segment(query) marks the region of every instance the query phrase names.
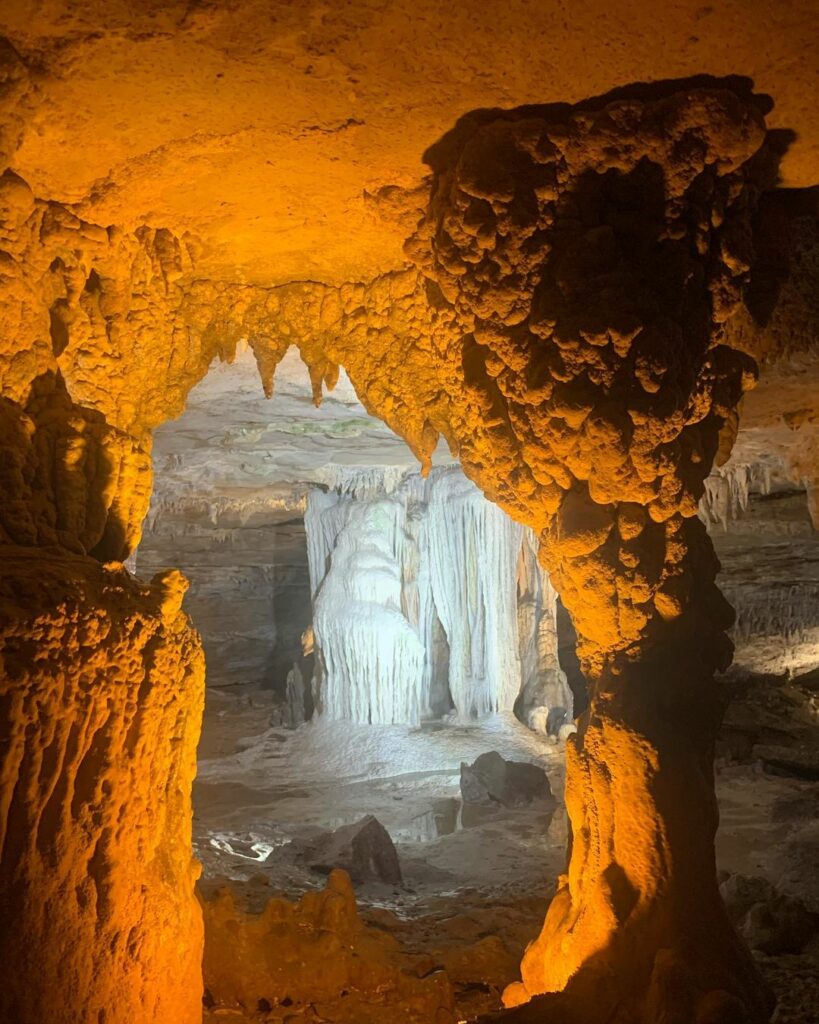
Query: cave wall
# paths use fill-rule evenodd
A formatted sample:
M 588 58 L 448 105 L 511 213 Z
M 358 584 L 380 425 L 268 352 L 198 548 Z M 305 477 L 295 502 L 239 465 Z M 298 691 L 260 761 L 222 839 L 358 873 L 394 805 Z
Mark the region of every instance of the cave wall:
M 190 583 L 184 606 L 202 637 L 206 657 L 208 685 L 273 689 L 283 696 L 287 674 L 302 655 L 301 635 L 312 622 L 312 614 L 304 519 L 295 499 L 293 511 L 245 506 L 240 499 L 223 503 L 195 499 L 157 506 L 150 512 L 136 556 L 136 573 L 145 579 L 172 566 L 182 566 Z
M 712 742 L 686 709 L 706 707 L 712 732 L 719 717 L 710 676 L 731 654 L 723 635 L 731 614 L 712 586 L 717 565 L 695 515 L 704 477 L 755 371 L 723 326 L 737 309 L 752 255 L 750 218 L 760 189 L 774 184 L 755 158 L 766 140 L 759 106 L 743 89 L 685 89 L 573 108 L 526 110 L 468 118 L 426 157 L 432 172 L 431 201 L 406 251 L 413 264 L 363 283 L 252 285 L 208 278 L 195 237 L 130 213 L 121 227 L 33 192 L 12 169 L 0 177 L 2 449 L 0 527 L 10 611 L 4 611 L 4 713 L 19 745 L 3 753 L 8 829 L 0 876 L 11 932 L 31 926 L 38 959 L 11 945 L 3 969 L 5 990 L 22 1020 L 145 1020 L 183 973 L 189 982 L 171 1019 L 194 1021 L 194 979 L 168 964 L 169 953 L 134 947 L 134 982 L 123 1000 L 110 944 L 147 920 L 191 960 L 200 938 L 190 896 L 189 769 L 198 716 L 198 646 L 179 609 L 179 588 L 166 582 L 154 604 L 93 574 L 132 551 L 149 501 L 151 429 L 175 414 L 215 357 L 232 358 L 239 338 L 249 338 L 268 394 L 281 356 L 295 340 L 310 368 L 316 400 L 345 364 L 365 406 L 403 436 L 426 468 L 441 434 L 487 496 L 542 536 L 542 556 L 576 624 L 582 665 L 598 686 L 587 727 L 569 757 L 568 802 L 575 829 L 572 863 L 512 1002 L 576 981 L 591 1002 L 598 978 L 630 978 L 626 998 L 635 1018 L 677 998 L 678 964 L 685 963 L 685 999 L 702 1014 L 717 1000 L 726 1019 L 742 1005 L 761 1017 L 767 999 L 719 909 L 713 870 Z M 47 723 L 27 728 L 26 691 L 48 689 L 42 716 L 48 718 L 55 677 L 94 695 L 74 716 L 81 734 L 103 705 L 132 716 L 166 686 L 168 699 L 149 717 L 152 730 L 179 698 L 180 715 L 134 750 L 135 776 L 153 778 L 136 822 L 158 838 L 152 858 L 135 846 L 107 861 L 105 843 L 78 857 L 74 812 L 45 821 L 48 852 L 81 888 L 127 892 L 109 922 L 91 900 L 76 903 L 71 945 L 42 916 L 53 877 L 26 844 L 37 831 L 17 827 L 22 781 L 34 786 L 23 809 L 56 808 L 73 776 L 60 761 L 48 801 Z M 38 94 L 28 63 L 4 45 L 2 163 L 13 166 Z M 91 759 L 79 780 L 101 796 L 92 832 L 110 809 L 129 806 L 136 782 Z M 47 589 L 33 576 L 42 549 L 56 565 L 72 554 L 85 585 L 81 614 L 71 571 Z M 95 624 L 108 622 L 115 635 L 136 615 L 140 626 L 109 650 Z M 178 640 L 151 646 L 147 665 L 141 638 L 164 630 L 171 616 Z M 81 641 L 63 629 L 63 616 L 95 623 Z M 41 638 L 59 663 L 55 671 L 34 657 Z M 135 698 L 122 704 L 107 691 L 119 678 Z M 171 880 L 166 900 L 155 900 L 154 879 Z M 20 1004 L 22 989 L 36 991 L 40 1004 Z M 617 830 L 604 808 L 626 809 Z M 160 830 L 155 823 L 172 806 L 176 817 Z M 114 739 L 139 735 L 117 725 Z M 706 933 L 708 949 L 690 945 Z

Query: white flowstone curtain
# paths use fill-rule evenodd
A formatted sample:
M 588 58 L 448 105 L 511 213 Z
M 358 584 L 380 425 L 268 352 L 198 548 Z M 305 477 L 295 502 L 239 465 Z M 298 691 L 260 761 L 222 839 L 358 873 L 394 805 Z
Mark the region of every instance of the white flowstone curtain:
M 427 525 L 429 561 L 434 601 L 450 645 L 449 687 L 455 709 L 460 717 L 482 716 L 496 710 L 511 711 L 520 688 L 516 593 L 516 564 L 523 530 L 484 496 L 459 470 L 450 470 L 432 478 Z
M 337 535 L 328 570 L 315 598 L 314 636 L 322 657 L 324 669 L 320 699 L 321 713 L 331 720 L 349 720 L 374 724 L 405 723 L 419 725 L 423 703 L 422 686 L 425 652 L 417 634 L 401 611 L 402 589 L 400 562 L 396 554 L 405 511 L 400 502 L 389 498 L 365 502 L 345 502 L 344 524 Z
M 400 475 L 344 470 L 329 491 L 311 490 L 305 516 L 316 644 L 324 667 L 318 706 L 325 717 L 375 723 L 396 722 L 416 723 L 429 714 L 433 679 L 436 621 L 441 622 L 449 647 L 449 689 L 456 717 L 465 719 L 512 710 L 523 688 L 537 702 L 547 692 L 550 704 L 533 724 L 540 729 L 555 701 L 571 713 L 571 696 L 558 667 L 554 592 L 536 558 L 536 538 L 486 500 L 458 467 L 434 469 L 426 480 L 416 473 Z M 547 677 L 552 688 L 534 685 Z

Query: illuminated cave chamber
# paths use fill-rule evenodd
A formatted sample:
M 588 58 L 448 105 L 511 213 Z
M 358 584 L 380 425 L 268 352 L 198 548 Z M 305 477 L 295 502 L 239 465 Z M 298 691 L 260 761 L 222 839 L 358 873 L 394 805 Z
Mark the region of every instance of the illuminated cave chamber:
M 541 63 L 519 58 L 558 37 L 535 4 L 510 39 L 475 22 L 501 56 L 495 68 L 442 4 L 433 48 L 425 25 L 405 51 L 414 88 L 393 89 L 367 53 L 355 91 L 341 76 L 381 16 L 368 11 L 361 37 L 331 9 L 300 24 L 236 24 L 224 4 L 164 17 L 119 12 L 91 33 L 86 10 L 3 8 L 13 42 L 0 44 L 3 120 L 0 130 L 0 309 L 2 770 L 0 774 L 0 1017 L 24 1024 L 193 1024 L 201 1018 L 203 922 L 206 984 L 241 985 L 209 996 L 253 1016 L 325 997 L 393 992 L 390 1021 L 424 989 L 424 1016 L 439 1022 L 466 1018 L 449 985 L 504 1000 L 512 1020 L 765 1024 L 773 1001 L 717 884 L 714 752 L 719 749 L 733 612 L 719 592 L 715 541 L 696 516 L 704 486 L 711 519 L 744 502 L 749 478 L 724 459 L 744 430 L 786 431 L 788 472 L 808 493 L 758 495 L 734 536 L 753 534 L 754 506 L 792 503 L 794 536 L 816 518 L 816 197 L 778 188 L 782 143 L 764 123 L 772 105 L 740 79 L 662 82 L 673 47 L 660 46 L 642 84 L 579 105 L 497 106 L 547 97 Z M 250 919 L 227 896 L 200 906 L 194 895 L 197 856 L 249 886 L 261 860 L 297 839 L 310 871 L 336 864 L 303 830 L 376 805 L 384 827 L 416 847 L 441 823 L 452 844 L 432 857 L 405 856 L 406 902 L 432 890 L 464 902 L 451 877 L 467 870 L 491 893 L 544 894 L 537 907 L 463 949 L 439 972 L 438 927 L 425 931 L 406 972 L 356 916 L 343 875 L 296 906 L 274 899 Z M 231 424 L 199 409 L 207 444 L 161 448 L 197 383 L 211 385 L 247 338 L 268 393 L 283 353 L 296 339 L 317 396 L 345 367 L 365 407 L 404 440 L 403 457 L 433 469 L 426 483 L 386 479 L 371 496 L 349 494 L 341 477 L 286 462 L 316 453 L 302 422 Z M 485 497 L 538 539 L 538 555 L 573 622 L 590 708 L 564 749 L 507 714 L 513 690 L 526 691 L 528 650 L 549 666 L 567 644 L 545 598 L 523 614 L 516 527 L 498 526 L 486 548 L 499 558 L 485 579 L 465 553 L 488 512 L 436 514 L 438 497 L 462 486 L 434 457 L 441 436 Z M 469 827 L 441 783 L 491 745 L 502 756 L 547 762 L 562 806 Z M 740 571 L 731 582 L 740 631 L 813 635 L 801 568 L 782 560 L 781 600 L 758 599 Z M 324 579 L 311 587 L 304 510 L 317 486 L 344 522 L 326 547 Z M 687 38 L 692 71 L 760 63 L 719 43 L 747 25 L 706 10 L 724 29 Z M 428 580 L 432 600 L 421 613 L 423 559 L 395 542 L 401 516 L 409 539 L 434 526 L 433 552 L 452 541 L 456 579 Z M 795 765 L 759 714 L 743 767 Z M 368 472 L 402 465 L 381 433 L 366 458 L 352 444 L 340 464 Z M 422 726 L 372 722 L 387 702 L 371 669 L 381 656 L 401 716 Z M 504 558 L 515 569 L 494 625 L 481 598 Z M 321 441 L 358 441 L 373 429 L 343 410 Z M 806 79 L 781 53 L 769 87 L 793 98 Z M 520 672 L 495 673 L 494 631 L 514 636 Z M 298 675 L 316 681 L 313 719 L 294 729 Z M 297 943 L 267 943 L 284 919 L 316 939 L 306 958 Z M 634 76 L 634 55 L 602 63 L 601 89 Z M 346 635 L 344 606 L 370 606 L 371 631 Z M 206 678 L 197 620 L 209 646 L 211 682 L 191 810 Z M 130 563 L 152 491 L 151 449 L 160 469 L 142 546 Z M 349 950 L 376 942 L 375 976 Z M 292 545 L 292 588 L 275 575 Z M 757 773 L 743 783 L 770 795 L 771 780 Z M 815 181 L 805 155 L 793 185 Z M 778 107 L 778 127 L 791 127 L 794 105 Z M 193 578 L 187 614 L 179 563 Z M 313 623 L 314 664 L 300 642 Z M 241 456 L 223 478 L 225 452 Z M 714 462 L 726 479 L 705 483 Z M 560 876 L 549 900 L 543 878 Z
M 447 716 L 465 722 L 498 712 L 511 713 L 540 733 L 563 737 L 573 728 L 574 698 L 558 659 L 557 596 L 538 560 L 535 536 L 489 502 L 447 457 L 423 478 L 404 444 L 364 411 L 346 377 L 317 411 L 311 404 L 306 369 L 293 348 L 278 369 L 275 399 L 263 398 L 252 353 L 242 355 L 234 366 L 216 368 L 192 394 L 182 419 L 158 430 L 154 453 L 156 486 L 141 545 L 133 560 L 139 572 L 148 575 L 170 564 L 182 565 L 192 582 L 186 605 L 204 639 L 210 687 L 270 690 L 288 703 L 284 719 L 293 726 L 310 717 L 374 724 L 418 724 Z
M 191 580 L 185 606 L 201 635 L 207 658 L 206 702 L 193 801 L 193 845 L 204 871 L 199 886 L 205 917 L 204 982 L 209 1006 L 255 1008 L 260 1000 L 310 1002 L 317 990 L 295 961 L 311 957 L 310 936 L 323 930 L 311 923 L 267 935 L 263 908 L 271 897 L 313 900 L 336 856 L 350 872 L 360 913 L 407 914 L 422 933 L 425 913 L 457 901 L 475 912 L 442 947 L 440 956 L 466 964 L 459 1007 L 491 1011 L 520 959 L 523 929 L 506 946 L 485 900 L 497 887 L 526 908 L 545 866 L 557 872 L 565 859 L 566 817 L 560 801 L 565 737 L 574 731 L 574 696 L 558 661 L 558 639 L 573 651 L 574 638 L 565 621 L 558 632 L 558 602 L 536 555 L 533 535 L 488 501 L 441 448 L 426 479 L 408 446 L 362 408 L 346 374 L 315 409 L 305 367 L 294 347 L 278 365 L 273 399 L 264 398 L 253 352 L 241 350 L 232 365 L 215 363 L 189 396 L 184 414 L 156 431 L 153 454 L 156 485 L 136 559 L 136 572 L 146 578 L 174 563 Z M 464 800 L 460 766 L 494 753 L 507 761 L 530 762 L 545 772 L 554 797 Z M 347 849 L 321 854 L 316 844 L 373 816 L 376 840 L 390 848 L 402 874 L 399 884 L 350 862 Z M 404 983 L 380 1011 L 387 1023 L 406 1001 L 423 1000 L 418 1020 L 453 1019 L 453 981 L 441 974 Z M 324 997 L 333 1014 L 345 1012 L 342 997 L 354 984 L 364 1005 L 380 1001 L 378 968 L 380 952 L 365 948 L 356 982 L 335 982 L 346 961 L 335 955 Z M 260 969 L 257 960 L 280 957 L 288 969 Z M 412 953 L 403 950 L 397 964 L 411 976 Z M 576 672 L 579 706 L 585 684 Z

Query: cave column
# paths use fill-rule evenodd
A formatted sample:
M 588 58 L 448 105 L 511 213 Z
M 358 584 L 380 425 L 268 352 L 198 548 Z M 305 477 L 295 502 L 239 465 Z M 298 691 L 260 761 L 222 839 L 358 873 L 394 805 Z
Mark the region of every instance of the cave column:
M 181 609 L 185 581 L 174 571 L 148 584 L 133 578 L 121 563 L 135 543 L 150 494 L 151 467 L 147 432 L 127 420 L 153 382 L 158 399 L 167 393 L 147 358 L 135 360 L 135 336 L 150 337 L 160 352 L 161 333 L 150 328 L 167 313 L 165 277 L 148 274 L 157 291 L 150 303 L 136 285 L 158 232 L 127 236 L 82 222 L 64 207 L 35 200 L 24 181 L 8 171 L 0 176 L 0 233 L 3 267 L 0 277 L 0 768 L 0 1020 L 17 1024 L 195 1024 L 201 1020 L 203 932 L 194 886 L 198 868 L 193 858 L 191 793 L 204 696 L 204 664 L 200 640 Z M 130 302 L 144 320 L 145 335 L 126 322 Z M 111 355 L 113 340 L 125 350 Z
M 119 563 L 103 567 L 91 559 L 32 548 L 5 548 L 0 589 L 0 794 L 0 1020 L 24 1024 L 193 1024 L 201 1019 L 202 921 L 193 890 L 198 868 L 191 851 L 191 793 L 204 692 L 204 661 L 199 641 L 180 608 L 186 582 L 175 570 L 147 585 L 135 580 Z
M 718 896 L 714 851 L 717 818 L 712 751 L 723 708 L 713 674 L 730 663 L 732 612 L 714 584 L 718 563 L 696 509 L 723 430 L 756 373 L 751 360 L 722 343 L 722 326 L 735 309 L 750 261 L 749 220 L 760 182 L 768 174 L 762 114 L 755 98 L 721 89 L 657 89 L 645 96 L 582 108 L 531 108 L 467 118 L 427 155 L 435 175 L 429 209 L 407 250 L 433 284 L 436 306 L 456 312 L 457 325 L 442 348 L 451 399 L 447 428 L 466 472 L 505 510 L 540 533 L 542 562 L 578 629 L 578 653 L 591 690 L 590 707 L 567 745 L 566 801 L 573 834 L 569 862 L 539 937 L 524 955 L 522 981 L 506 991 L 510 1007 L 550 992 L 565 1020 L 682 1024 L 767 1020 L 770 1000 L 749 956 L 734 934 Z M 540 1011 L 523 1007 L 520 1020 L 539 1020 Z

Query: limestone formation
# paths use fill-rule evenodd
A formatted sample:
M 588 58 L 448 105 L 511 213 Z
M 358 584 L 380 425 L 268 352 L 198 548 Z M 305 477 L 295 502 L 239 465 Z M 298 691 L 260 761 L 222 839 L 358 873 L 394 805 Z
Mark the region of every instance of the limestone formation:
M 730 610 L 714 585 L 717 563 L 696 511 L 724 424 L 756 376 L 752 360 L 722 343 L 721 328 L 738 306 L 742 280 L 751 263 L 750 216 L 767 172 L 763 119 L 752 97 L 716 90 L 696 90 L 575 110 L 533 108 L 467 118 L 428 155 L 436 175 L 428 214 L 409 249 L 462 325 L 444 354 L 462 396 L 449 422 L 465 469 L 492 497 L 542 533 L 541 555 L 578 631 L 578 654 L 594 692 L 575 744 L 568 744 L 566 800 L 573 828 L 571 859 L 538 940 L 526 951 L 520 984 L 508 990 L 509 1005 L 566 988 L 576 1008 L 625 1014 L 634 1021 L 672 1011 L 687 1020 L 741 1004 L 749 1019 L 764 1021 L 770 1002 L 746 952 L 735 938 L 717 893 L 713 848 L 716 815 L 710 766 L 720 709 L 711 677 L 730 662 Z
M 422 978 L 404 970 L 397 941 L 385 932 L 365 926 L 358 915 L 350 878 L 341 870 L 332 871 L 325 891 L 307 893 L 298 903 L 272 898 L 257 915 L 238 908 L 231 889 L 225 889 L 203 904 L 206 935 L 204 966 L 205 983 L 210 999 L 218 1006 L 243 1008 L 252 1013 L 265 1006 L 292 1005 L 294 1016 L 305 1006 L 317 1006 L 333 1020 L 351 1024 L 375 1020 L 398 1020 L 413 1024 L 454 1024 L 451 984 L 443 971 L 432 971 Z
M 769 326 L 751 302 L 752 328 L 730 333 L 752 257 L 758 191 L 776 183 L 760 103 L 737 80 L 634 89 L 575 107 L 529 107 L 470 114 L 426 154 L 432 175 L 429 199 L 417 165 L 397 195 L 375 182 L 372 206 L 393 213 L 387 227 L 347 231 L 349 208 L 363 221 L 362 167 L 380 147 L 371 140 L 336 194 L 328 256 L 312 256 L 324 235 L 301 224 L 294 257 L 278 224 L 304 214 L 305 165 L 293 140 L 367 137 L 366 119 L 344 113 L 359 84 L 353 45 L 327 115 L 318 82 L 361 26 L 336 12 L 293 4 L 270 44 L 276 52 L 296 33 L 295 65 L 311 94 L 285 145 L 270 124 L 260 137 L 241 120 L 271 116 L 235 83 L 219 95 L 223 54 L 252 49 L 254 32 L 213 4 L 134 12 L 120 5 L 50 5 L 37 15 L 13 0 L 0 17 L 13 42 L 0 42 L 0 509 L 3 724 L 0 879 L 4 924 L 0 1008 L 14 1021 L 104 1024 L 193 1023 L 199 1015 L 201 924 L 192 902 L 189 795 L 201 702 L 202 652 L 180 609 L 182 581 L 170 574 L 149 589 L 118 568 L 137 544 L 151 489 L 151 431 L 176 414 L 215 358 L 230 360 L 246 338 L 269 396 L 284 352 L 295 343 L 309 368 L 316 402 L 344 365 L 365 407 L 405 439 L 427 471 L 440 435 L 484 494 L 540 538 L 540 557 L 577 628 L 580 660 L 593 688 L 591 707 L 568 751 L 567 802 L 574 829 L 570 865 L 509 1003 L 566 989 L 559 1001 L 637 1020 L 764 1021 L 769 998 L 719 902 L 712 851 L 716 817 L 711 765 L 721 703 L 711 678 L 730 661 L 730 610 L 713 583 L 718 566 L 697 510 L 709 468 L 736 433 L 736 407 L 757 376 L 753 354 L 766 354 L 768 379 L 786 372 L 787 341 L 808 338 L 797 356 L 810 360 L 812 258 L 793 262 L 792 287 L 780 289 Z M 416 68 L 414 80 L 434 83 L 410 135 L 394 109 L 381 106 L 382 70 L 368 74 L 365 92 L 405 165 L 458 114 L 488 99 L 479 87 L 458 85 L 456 109 L 440 110 L 443 89 Z M 799 386 L 775 416 L 799 435 L 793 471 L 816 490 L 814 416 Z M 517 103 L 544 85 L 541 64 L 518 59 L 522 36 L 500 41 L 487 31 L 481 53 L 506 52 Z M 242 173 L 253 157 L 253 188 L 238 185 L 220 224 L 222 173 Z M 128 117 L 103 87 L 114 66 L 129 83 Z M 788 74 L 782 108 L 798 117 L 805 84 Z M 787 251 L 813 254 L 808 228 L 793 229 Z M 256 207 L 274 210 L 265 232 L 243 231 Z M 599 68 L 570 98 L 615 84 Z M 470 12 L 454 12 L 439 29 L 457 40 Z M 470 59 L 449 81 L 477 82 L 481 58 Z M 296 94 L 289 65 L 277 74 L 285 107 Z M 187 122 L 190 94 L 180 62 L 197 82 L 196 118 Z M 548 40 L 552 16 L 520 7 Z M 785 166 L 804 185 L 806 145 Z M 402 257 L 397 246 L 418 214 L 419 223 Z M 243 83 L 268 73 L 248 58 Z M 315 954 L 337 953 L 340 943 L 317 940 Z M 711 9 L 685 3 L 686 17 L 707 17 Z M 308 212 L 327 213 L 314 186 Z M 489 98 L 507 104 L 510 93 L 498 86 Z M 424 22 L 422 50 L 436 40 Z M 642 57 L 625 80 L 643 77 Z M 317 178 L 335 175 L 333 156 Z
M 79 556 L 6 547 L 0 548 L 0 687 L 3 746 L 0 784 L 0 957 L 5 966 L 0 994 L 0 1020 L 11 1022 L 51 1021 L 58 1024 L 148 1024 L 164 1020 L 192 1024 L 201 1016 L 201 915 L 192 890 L 198 871 L 191 853 L 191 793 L 204 690 L 204 666 L 199 643 L 176 599 L 169 602 L 169 585 L 178 592 L 179 579 L 139 585 L 118 563 L 104 566 Z
M 312 870 L 328 874 L 336 868 L 344 870 L 354 883 L 377 881 L 392 885 L 402 885 L 402 875 L 397 852 L 389 834 L 380 822 L 372 815 L 367 815 L 359 821 L 341 827 L 332 832 L 321 835 L 310 841 L 298 855 L 306 861 Z
M 460 786 L 464 804 L 496 803 L 508 808 L 527 806 L 533 800 L 553 800 L 548 777 L 543 769 L 533 764 L 506 760 L 496 751 L 491 751 L 479 756 L 472 765 L 461 763 Z
M 319 709 L 327 718 L 386 724 L 397 722 L 418 725 L 423 717 L 439 717 L 451 710 L 462 722 L 497 712 L 513 712 L 541 733 L 555 735 L 572 715 L 572 695 L 557 662 L 556 594 L 537 558 L 538 539 L 490 503 L 456 466 L 438 466 L 424 479 L 415 473 L 343 470 L 330 490 L 309 490 L 305 520 L 315 613 L 315 631 L 322 669 Z

